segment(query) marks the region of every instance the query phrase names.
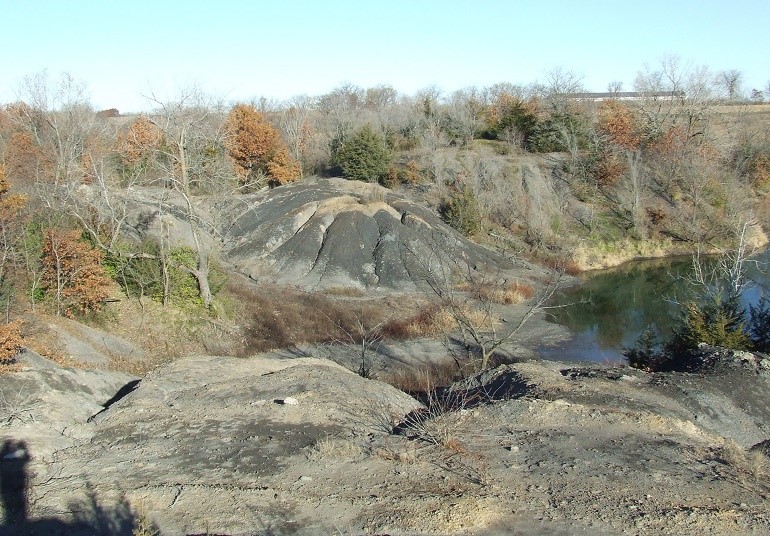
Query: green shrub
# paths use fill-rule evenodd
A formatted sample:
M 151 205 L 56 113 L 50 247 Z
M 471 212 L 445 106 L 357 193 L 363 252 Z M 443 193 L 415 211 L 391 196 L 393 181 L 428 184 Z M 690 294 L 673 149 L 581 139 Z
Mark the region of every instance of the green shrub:
M 478 232 L 481 228 L 482 217 L 479 205 L 476 197 L 472 190 L 463 185 L 455 190 L 447 200 L 446 199 L 440 208 L 440 213 L 445 222 L 468 237 Z
M 164 297 L 168 304 L 183 308 L 202 306 L 203 302 L 200 296 L 197 278 L 190 271 L 197 269 L 197 254 L 193 248 L 185 246 L 174 248 L 164 253 L 158 243 L 153 240 L 147 240 L 139 244 L 121 244 L 117 252 L 106 259 L 105 264 L 108 273 L 118 283 L 129 298 L 147 296 L 160 303 L 164 303 Z M 226 274 L 216 262 L 210 261 L 209 283 L 212 295 L 216 295 L 226 282 Z
M 725 298 L 714 297 L 704 302 L 688 302 L 673 329 L 673 334 L 670 340 L 662 345 L 650 330 L 645 331 L 637 340 L 633 348 L 627 349 L 623 352 L 630 366 L 649 371 L 697 371 L 708 367 L 713 360 L 708 351 L 704 354 L 699 347 L 703 342 L 709 346 L 738 350 L 754 349 L 764 351 L 770 348 L 770 306 L 764 297 L 757 306 L 750 306 L 750 319 L 747 325 L 745 318 L 745 312 L 740 305 L 739 295 L 731 295 Z
M 623 354 L 631 367 L 649 371 L 656 371 L 664 369 L 666 364 L 669 359 L 663 351 L 662 345 L 656 333 L 651 329 L 647 329 L 639 337 L 632 348 L 624 348 Z
M 717 297 L 703 303 L 691 302 L 687 303 L 673 331 L 673 337 L 667 345 L 667 350 L 673 352 L 685 352 L 696 349 L 700 343 L 727 348 L 743 350 L 751 348 L 751 340 L 745 328 L 745 314 L 739 303 L 739 296 L 731 295 L 721 299 Z
M 529 142 L 531 151 L 543 153 L 569 151 L 568 143 L 581 150 L 588 149 L 588 128 L 583 119 L 577 115 L 569 112 L 558 112 L 533 126 Z
M 345 178 L 371 182 L 383 182 L 387 176 L 391 159 L 391 153 L 384 139 L 372 130 L 371 125 L 366 125 L 347 139 L 336 141 L 334 151 L 334 163 L 340 167 Z
M 751 337 L 754 349 L 763 352 L 770 352 L 770 301 L 767 296 L 763 296 L 757 306 L 750 306 L 750 315 L 748 326 L 748 330 Z
M 499 111 L 492 120 L 488 122 L 487 128 L 481 135 L 488 139 L 493 139 L 504 140 L 514 135 L 520 136 L 520 141 L 524 149 L 531 150 L 532 143 L 532 139 L 536 131 L 538 121 L 534 106 L 530 103 L 516 99 L 506 99 Z

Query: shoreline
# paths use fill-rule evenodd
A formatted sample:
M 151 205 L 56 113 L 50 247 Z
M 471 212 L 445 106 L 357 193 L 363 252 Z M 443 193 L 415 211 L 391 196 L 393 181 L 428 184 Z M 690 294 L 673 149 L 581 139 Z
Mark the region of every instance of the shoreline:
M 688 256 L 698 252 L 691 244 L 675 243 L 671 240 L 626 240 L 609 244 L 602 244 L 592 247 L 586 246 L 584 242 L 576 247 L 572 260 L 581 273 L 598 271 L 617 267 L 630 262 Z M 755 253 L 768 247 L 770 240 L 760 225 L 755 225 L 746 243 Z M 707 255 L 717 255 L 721 251 L 716 248 L 711 248 L 701 252 Z

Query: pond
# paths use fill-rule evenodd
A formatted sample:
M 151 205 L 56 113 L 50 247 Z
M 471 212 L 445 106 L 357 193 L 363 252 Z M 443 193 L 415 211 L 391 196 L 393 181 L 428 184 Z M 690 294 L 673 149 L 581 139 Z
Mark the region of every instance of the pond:
M 687 282 L 693 272 L 692 257 L 678 258 L 629 262 L 619 267 L 583 275 L 579 284 L 561 291 L 550 305 L 558 306 L 547 311 L 552 321 L 565 326 L 573 332 L 573 338 L 558 346 L 538 348 L 539 355 L 545 359 L 595 361 L 609 363 L 624 362 L 623 348 L 632 347 L 644 330 L 652 328 L 665 340 L 670 336 L 672 326 L 680 312 L 679 302 L 685 302 L 693 286 Z M 742 298 L 744 306 L 757 303 L 770 286 L 770 249 L 751 259 L 758 262 L 748 263 L 747 278 L 751 282 L 743 291 Z

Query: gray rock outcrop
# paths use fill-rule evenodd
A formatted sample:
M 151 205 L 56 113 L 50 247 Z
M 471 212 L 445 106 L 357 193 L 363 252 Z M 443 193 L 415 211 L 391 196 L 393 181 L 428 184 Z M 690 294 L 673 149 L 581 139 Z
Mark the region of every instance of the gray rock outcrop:
M 485 268 L 494 272 L 514 268 L 509 260 L 467 240 L 446 224 L 434 213 L 378 185 L 340 179 L 306 181 L 277 188 L 266 193 L 229 202 L 222 210 L 227 225 L 224 231 L 224 256 L 239 271 L 254 279 L 269 278 L 314 289 L 344 286 L 372 289 L 412 290 L 428 277 L 446 277 L 452 272 Z

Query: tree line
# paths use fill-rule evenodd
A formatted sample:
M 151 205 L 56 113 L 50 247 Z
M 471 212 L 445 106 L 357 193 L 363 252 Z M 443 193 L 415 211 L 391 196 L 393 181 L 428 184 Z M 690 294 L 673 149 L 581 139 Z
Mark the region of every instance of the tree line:
M 446 95 L 432 87 L 408 97 L 385 85 L 365 89 L 347 83 L 324 95 L 296 97 L 285 102 L 225 103 L 193 86 L 182 89 L 171 99 L 148 96 L 148 112 L 124 117 L 115 110 L 95 111 L 87 99 L 87 87 L 68 74 L 55 81 L 42 72 L 24 79 L 20 101 L 3 105 L 0 111 L 0 279 L 3 303 L 44 304 L 57 314 L 76 316 L 92 314 L 117 288 L 129 296 L 148 296 L 164 304 L 193 302 L 210 311 L 222 275 L 211 233 L 217 226 L 199 202 L 275 187 L 313 176 L 341 176 L 430 193 L 423 197 L 453 225 L 468 235 L 511 233 L 533 250 L 549 251 L 577 239 L 598 244 L 660 238 L 698 245 L 725 240 L 752 215 L 770 185 L 770 141 L 766 124 L 756 123 L 745 109 L 737 107 L 728 126 L 717 108 L 740 95 L 740 76 L 726 77 L 670 59 L 639 72 L 634 88 L 641 97 L 632 102 L 612 98 L 599 102 L 575 98 L 583 89 L 578 75 L 557 68 L 542 83 L 526 86 L 504 83 L 485 88 L 469 88 Z M 154 191 L 158 212 L 181 211 L 190 228 L 184 245 L 161 236 L 137 241 L 127 223 L 136 192 Z M 527 175 L 520 162 L 534 157 L 543 174 Z

